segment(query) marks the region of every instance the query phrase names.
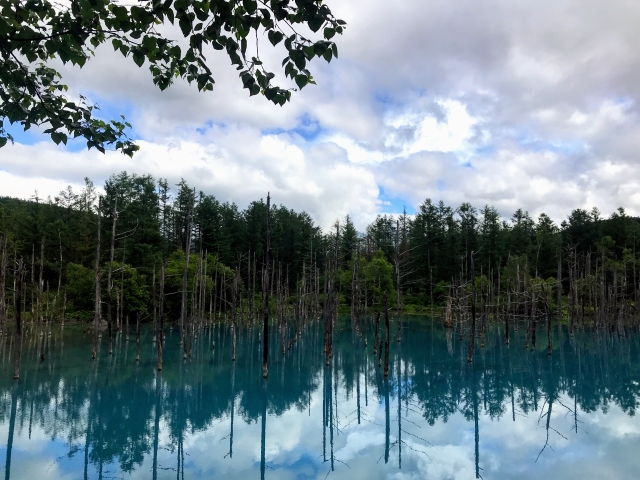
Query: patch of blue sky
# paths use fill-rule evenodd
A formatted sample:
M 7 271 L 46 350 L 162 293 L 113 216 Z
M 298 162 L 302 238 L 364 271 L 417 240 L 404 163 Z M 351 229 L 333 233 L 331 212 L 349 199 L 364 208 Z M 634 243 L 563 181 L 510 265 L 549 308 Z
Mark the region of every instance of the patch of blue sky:
M 382 203 L 382 213 L 393 214 L 399 214 L 406 210 L 406 214 L 412 215 L 416 213 L 415 208 L 405 199 L 401 197 L 395 197 L 388 195 L 385 191 L 383 187 L 379 186 L 379 193 L 378 197 Z
M 113 101 L 104 99 L 96 95 L 88 94 L 87 96 L 89 105 L 97 105 L 99 108 L 93 111 L 93 117 L 107 122 L 113 120 L 122 121 L 121 115 L 125 116 L 126 121 L 132 125 L 132 128 L 126 130 L 126 134 L 132 139 L 136 140 L 142 138 L 136 128 L 133 119 L 135 115 L 134 106 L 131 102 L 117 100 Z M 50 135 L 42 133 L 48 126 L 33 126 L 28 130 L 25 131 L 23 126 L 17 123 L 11 125 L 5 120 L 5 130 L 13 137 L 14 142 L 25 145 L 33 145 L 42 142 L 52 142 Z M 69 137 L 66 145 L 59 144 L 71 152 L 76 152 L 87 148 L 86 145 L 87 141 L 82 137 L 75 138 Z
M 208 133 L 208 131 L 209 131 L 215 127 L 221 129 L 227 128 L 227 124 L 224 122 L 219 121 L 207 120 L 202 127 L 200 127 L 196 128 L 196 132 L 200 134 L 200 135 L 204 135 Z
M 488 156 L 492 155 L 496 152 L 496 148 L 495 145 L 484 145 L 474 149 L 473 153 L 478 156 Z
M 516 134 L 514 139 L 517 144 L 522 148 L 529 148 L 533 145 L 537 145 L 541 140 L 541 139 L 531 131 L 523 130 Z
M 4 122 L 4 127 L 7 133 L 13 137 L 15 143 L 19 143 L 25 145 L 33 145 L 41 141 L 45 141 L 50 137 L 41 133 L 43 131 L 37 127 L 32 127 L 28 130 L 25 131 L 23 126 L 17 123 L 9 124 L 6 119 Z
M 373 94 L 373 100 L 377 103 L 382 105 L 386 107 L 396 107 L 400 106 L 400 103 L 392 97 L 389 93 L 385 92 L 377 92 Z
M 614 101 L 618 104 L 624 106 L 628 108 L 632 107 L 635 103 L 635 101 L 632 97 L 624 96 L 617 96 Z
M 551 152 L 563 155 L 572 155 L 584 151 L 586 147 L 585 143 L 580 141 L 560 140 L 555 140 L 543 139 L 531 133 L 523 132 L 521 134 L 516 136 L 516 142 L 523 149 L 537 153 L 542 152 Z
M 306 113 L 297 118 L 297 123 L 295 127 L 290 129 L 278 128 L 261 129 L 261 136 L 278 135 L 285 133 L 297 135 L 307 142 L 312 142 L 319 138 L 325 131 L 318 120 Z
M 126 121 L 132 125 L 132 129 L 127 129 L 127 135 L 133 139 L 141 139 L 140 133 L 136 130 L 135 117 L 136 113 L 134 103 L 120 99 L 106 99 L 90 92 L 87 96 L 89 104 L 96 105 L 99 109 L 93 111 L 93 117 L 106 121 L 112 121 L 110 120 L 122 121 L 122 116 L 124 116 Z
M 15 143 L 26 145 L 34 145 L 43 142 L 50 142 L 52 141 L 49 134 L 42 133 L 44 129 L 37 127 L 33 127 L 25 131 L 23 127 L 17 123 L 6 127 L 6 131 L 13 137 Z M 80 151 L 86 148 L 86 140 L 83 136 L 76 138 L 68 138 L 66 146 L 61 144 L 62 147 L 71 152 L 75 152 Z

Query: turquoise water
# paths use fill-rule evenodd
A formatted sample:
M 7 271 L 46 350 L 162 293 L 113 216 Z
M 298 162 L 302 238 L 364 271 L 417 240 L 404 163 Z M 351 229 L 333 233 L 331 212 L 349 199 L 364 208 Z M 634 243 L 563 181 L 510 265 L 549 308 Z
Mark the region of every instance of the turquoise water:
M 470 366 L 466 361 L 468 340 L 425 319 L 406 324 L 401 345 L 391 341 L 390 372 L 386 379 L 372 354 L 373 328 L 367 327 L 368 346 L 344 323 L 335 330 L 334 356 L 329 368 L 324 365 L 321 328 L 316 322 L 307 326 L 296 343 L 282 355 L 279 332 L 272 330 L 269 381 L 262 381 L 260 329 L 240 329 L 236 363 L 231 362 L 229 331 L 219 328 L 204 329 L 195 341 L 192 358 L 183 361 L 177 331 L 167 332 L 162 374 L 155 372 L 156 350 L 148 331 L 142 334 L 140 363 L 135 364 L 135 335 L 127 341 L 121 333 L 114 341 L 114 355 L 108 356 L 104 337 L 97 361 L 91 362 L 91 338 L 79 331 L 54 331 L 41 348 L 38 337 L 26 336 L 20 381 L 12 382 L 12 346 L 9 338 L 0 348 L 0 458 L 5 459 L 4 477 L 13 479 L 146 478 L 300 479 L 465 478 L 503 479 L 640 478 L 640 419 L 635 415 L 640 397 L 640 336 L 629 331 L 624 338 L 590 330 L 572 335 L 555 327 L 553 356 L 546 353 L 546 332 L 540 331 L 537 350 L 524 349 L 524 331 L 511 332 L 511 346 L 505 346 L 500 326 L 489 329 L 484 349 L 477 346 L 475 360 Z

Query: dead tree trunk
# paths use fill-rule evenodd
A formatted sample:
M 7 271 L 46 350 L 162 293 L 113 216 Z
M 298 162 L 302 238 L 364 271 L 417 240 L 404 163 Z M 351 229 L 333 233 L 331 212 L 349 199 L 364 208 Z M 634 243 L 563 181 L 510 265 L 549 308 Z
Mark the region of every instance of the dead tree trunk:
M 156 287 L 156 267 L 154 263 L 152 282 L 152 287 L 153 321 L 152 343 L 156 343 L 157 333 L 157 310 Z
M 474 348 L 475 340 L 476 316 L 476 295 L 475 276 L 474 257 L 474 253 L 472 250 L 471 255 L 471 282 L 472 286 L 471 307 L 471 322 L 470 337 L 468 351 L 468 355 L 467 362 L 470 363 L 473 361 Z
M 377 313 L 375 325 L 374 344 L 373 348 L 373 352 L 374 356 L 376 355 L 379 345 L 379 326 L 381 313 L 379 310 Z
M 269 292 L 270 266 L 269 262 L 270 244 L 270 196 L 269 192 L 267 196 L 266 213 L 266 235 L 265 258 L 265 272 L 263 280 L 263 296 L 262 303 L 263 325 L 263 378 L 268 378 L 268 342 L 269 296 Z
M 95 289 L 93 335 L 92 360 L 96 358 L 98 338 L 98 332 L 101 327 L 101 306 L 100 261 L 101 228 L 101 215 L 100 202 L 99 200 L 98 211 L 98 225 L 97 232 L 96 255 L 94 273 Z
M 531 302 L 531 317 L 532 315 L 531 324 L 531 346 L 532 350 L 535 350 L 536 344 L 537 319 L 537 313 L 536 309 L 537 303 L 535 285 L 533 281 L 531 283 L 531 294 L 532 298 Z
M 7 319 L 6 296 L 6 279 L 7 257 L 7 248 L 8 234 L 4 233 L 2 241 L 2 257 L 0 261 L 0 336 L 6 328 Z
M 556 308 L 558 319 L 562 318 L 561 317 L 562 290 L 562 262 L 561 253 L 559 250 L 558 255 L 558 263 L 556 285 L 557 290 L 556 293 L 556 297 L 557 304 Z
M 44 322 L 43 311 L 43 291 L 44 285 L 43 274 L 44 264 L 43 266 L 44 258 L 44 237 L 42 237 L 41 242 L 40 268 L 39 274 L 38 295 L 38 306 L 39 304 L 38 313 L 38 322 L 41 328 Z
M 22 333 L 21 316 L 23 280 L 23 261 L 22 256 L 18 262 L 16 273 L 16 300 L 15 319 L 16 325 L 14 347 L 14 374 L 13 376 L 14 380 L 19 380 L 22 343 Z
M 236 320 L 237 312 L 237 304 L 238 282 L 238 270 L 236 267 L 233 284 L 232 299 L 232 323 L 231 327 L 232 347 L 232 361 L 236 361 L 236 328 L 237 318 Z
M 140 357 L 140 314 L 141 313 L 137 312 L 136 325 L 136 354 L 135 361 L 139 363 Z
M 117 196 L 116 194 L 112 214 L 112 225 L 110 249 L 110 254 L 107 281 L 107 312 L 108 334 L 109 343 L 108 354 L 112 355 L 112 280 L 112 275 L 115 246 L 116 224 L 118 216 L 117 207 Z
M 386 330 L 385 345 L 384 370 L 384 376 L 387 377 L 389 373 L 389 354 L 390 332 L 389 320 L 388 301 L 386 293 L 384 300 L 385 306 L 385 326 Z
M 401 314 L 401 299 L 400 290 L 401 286 L 400 283 L 401 279 L 400 270 L 400 263 L 401 259 L 400 254 L 399 229 L 399 221 L 400 220 L 396 219 L 396 229 L 395 242 L 396 250 L 395 254 L 396 260 L 395 265 L 396 287 L 396 297 L 397 319 L 397 329 L 396 342 L 399 343 L 401 342 L 402 327 Z
M 507 308 L 504 319 L 505 323 L 505 345 L 509 345 L 510 341 L 509 322 L 510 308 L 511 300 L 510 302 L 511 296 L 511 286 L 510 277 L 507 280 Z
M 190 349 L 187 338 L 189 334 L 185 335 L 185 323 L 187 323 L 187 300 L 188 278 L 189 257 L 191 246 L 192 211 L 192 206 L 190 206 L 187 215 L 187 222 L 185 228 L 185 261 L 183 271 L 181 304 L 180 327 L 180 342 L 183 346 L 183 358 L 187 358 L 187 354 Z
M 157 344 L 158 353 L 157 364 L 157 370 L 162 371 L 163 344 L 164 340 L 164 292 L 165 270 L 164 260 L 161 265 L 160 289 L 159 302 L 159 313 L 158 317 L 159 321 L 159 326 Z
M 551 319 L 551 315 L 548 298 L 548 293 L 545 288 L 544 281 L 541 285 L 542 291 L 544 297 L 545 315 L 547 330 L 547 341 L 548 339 L 547 347 L 547 351 L 548 355 L 552 355 L 552 338 Z

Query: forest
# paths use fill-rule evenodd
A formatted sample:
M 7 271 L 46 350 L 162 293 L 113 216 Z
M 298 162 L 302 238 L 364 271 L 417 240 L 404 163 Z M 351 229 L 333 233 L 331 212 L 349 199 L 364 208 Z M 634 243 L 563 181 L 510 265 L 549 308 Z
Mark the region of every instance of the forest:
M 535 346 L 538 323 L 547 326 L 549 354 L 552 348 L 551 318 L 568 323 L 571 331 L 589 324 L 620 332 L 635 324 L 639 313 L 636 239 L 640 232 L 639 220 L 627 215 L 622 207 L 605 219 L 596 207 L 591 212 L 577 208 L 559 225 L 543 213 L 536 220 L 520 208 L 507 220 L 491 205 L 479 209 L 467 203 L 454 207 L 426 199 L 415 215 L 380 215 L 361 233 L 348 215 L 328 231 L 321 231 L 309 214 L 270 204 L 270 198 L 253 201 L 244 209 L 191 188 L 184 180 L 174 186 L 164 179 L 122 172 L 111 176 L 104 184 L 102 196 L 88 178 L 80 193 L 69 187 L 53 199 L 34 196 L 29 200 L 0 197 L 0 325 L 6 334 L 11 318 L 20 317 L 21 325 L 46 331 L 53 324 L 93 325 L 98 338 L 107 329 L 110 349 L 113 331 L 140 329 L 140 324 L 153 324 L 154 340 L 166 325 L 179 325 L 186 355 L 191 355 L 190 338 L 203 326 L 223 322 L 234 328 L 264 319 L 265 336 L 269 317 L 281 326 L 283 350 L 286 337 L 295 341 L 304 321 L 325 318 L 327 362 L 332 328 L 338 315 L 349 315 L 357 332 L 377 314 L 374 351 L 378 345 L 380 314 L 386 312 L 388 342 L 388 311 L 397 319 L 396 342 L 401 340 L 403 314 L 438 315 L 447 326 L 483 339 L 487 322 L 504 321 L 507 344 L 510 325 L 524 324 L 530 333 L 526 340 Z

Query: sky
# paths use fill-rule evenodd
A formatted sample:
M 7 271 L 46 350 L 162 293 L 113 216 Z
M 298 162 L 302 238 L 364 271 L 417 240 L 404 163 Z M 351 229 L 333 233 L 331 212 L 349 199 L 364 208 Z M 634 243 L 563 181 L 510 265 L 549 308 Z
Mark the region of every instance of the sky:
M 292 407 L 278 414 L 268 413 L 265 426 L 265 478 L 291 480 L 305 478 L 351 480 L 358 471 L 358 478 L 406 480 L 433 479 L 475 479 L 475 432 L 473 420 L 466 419 L 460 410 L 450 414 L 446 422 L 439 418 L 431 426 L 422 415 L 419 399 L 411 395 L 407 408 L 403 405 L 401 422 L 403 446 L 401 453 L 396 442 L 398 430 L 397 400 L 392 397 L 390 403 L 390 447 L 388 463 L 384 463 L 386 418 L 384 400 L 369 389 L 367 406 L 364 400 L 364 374 L 360 373 L 361 423 L 356 423 L 357 394 L 348 395 L 340 378 L 334 414 L 334 471 L 329 473 L 329 462 L 323 462 L 323 437 L 322 426 L 323 392 L 318 388 L 310 395 L 308 411 Z M 540 453 L 546 441 L 545 414 L 549 409 L 544 399 L 539 399 L 539 410 L 524 412 L 516 406 L 513 422 L 511 404 L 503 405 L 504 411 L 493 418 L 485 412 L 481 402 L 478 422 L 479 442 L 479 465 L 484 478 L 519 479 L 613 479 L 637 477 L 637 451 L 639 424 L 636 417 L 627 415 L 616 403 L 586 413 L 578 407 L 579 431 L 574 433 L 574 416 L 564 406 L 574 406 L 573 398 L 563 392 L 552 407 L 548 446 Z M 261 459 L 261 417 L 247 421 L 236 399 L 233 429 L 233 455 L 229 457 L 231 420 L 228 409 L 204 428 L 186 428 L 184 440 L 186 478 L 223 478 L 232 480 L 258 478 Z M 59 421 L 54 434 L 36 420 L 31 429 L 17 421 L 12 447 L 11 472 L 16 478 L 75 479 L 83 468 L 87 411 L 82 410 L 74 427 Z M 160 479 L 175 479 L 177 462 L 176 436 L 164 416 L 159 422 L 158 475 Z M 153 468 L 153 455 L 150 444 L 144 457 L 135 460 L 133 471 L 125 473 L 131 479 L 148 479 Z M 124 475 L 117 458 L 104 464 L 105 477 L 120 478 Z M 95 451 L 88 465 L 89 478 L 98 478 Z M 0 425 L 0 438 L 9 438 L 9 421 Z M 29 405 L 18 402 L 18 414 L 29 416 Z M 43 418 L 53 419 L 55 408 L 53 404 Z M 326 449 L 329 459 L 331 436 L 327 431 Z M 6 445 L 1 445 L 0 454 L 6 456 Z
M 88 151 L 78 142 L 57 146 L 34 129 L 25 133 L 13 128 L 16 143 L 0 149 L 0 195 L 30 198 L 37 189 L 40 198 L 53 197 L 68 184 L 80 190 L 85 176 L 100 186 L 109 175 L 121 171 L 167 178 L 173 186 L 183 178 L 191 185 L 223 201 L 234 201 L 242 208 L 270 192 L 274 202 L 308 212 L 323 229 L 349 213 L 361 230 L 380 213 L 415 212 L 426 198 L 456 206 L 467 201 L 477 208 L 493 204 L 506 219 L 519 207 L 536 217 L 543 211 L 560 223 L 574 208 L 599 208 L 606 216 L 622 205 L 629 214 L 640 215 L 640 120 L 637 115 L 640 90 L 640 3 L 635 0 L 526 0 L 444 1 L 326 0 L 336 16 L 348 22 L 345 34 L 336 38 L 340 56 L 329 64 L 316 58 L 310 68 L 317 83 L 297 92 L 284 107 L 275 106 L 261 96 L 249 97 L 224 52 L 205 52 L 217 83 L 212 92 L 198 92 L 196 87 L 179 80 L 163 93 L 153 85 L 149 71 L 113 52 L 110 45 L 101 46 L 83 69 L 59 65 L 71 96 L 84 95 L 99 105 L 105 118 L 117 118 L 122 112 L 133 125 L 132 134 L 142 149 L 131 159 L 119 153 Z M 284 84 L 279 66 L 285 52 L 261 40 L 261 57 Z M 166 34 L 180 38 L 173 29 Z

